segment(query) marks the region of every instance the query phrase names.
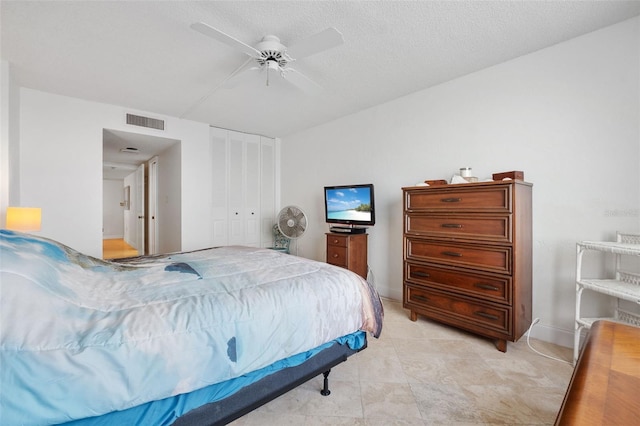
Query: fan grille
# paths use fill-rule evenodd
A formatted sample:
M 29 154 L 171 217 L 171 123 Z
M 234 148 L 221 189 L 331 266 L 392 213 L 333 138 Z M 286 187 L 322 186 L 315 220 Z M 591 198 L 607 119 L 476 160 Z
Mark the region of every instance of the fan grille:
M 269 61 L 273 61 L 277 62 L 280 67 L 284 68 L 290 60 L 286 55 L 279 51 L 275 50 L 265 50 L 261 52 L 261 57 L 256 59 L 257 63 L 262 67 Z
M 294 206 L 288 206 L 281 211 L 278 217 L 278 226 L 281 233 L 287 237 L 293 239 L 301 237 L 305 232 L 307 225 L 307 221 L 305 213 L 300 209 Z

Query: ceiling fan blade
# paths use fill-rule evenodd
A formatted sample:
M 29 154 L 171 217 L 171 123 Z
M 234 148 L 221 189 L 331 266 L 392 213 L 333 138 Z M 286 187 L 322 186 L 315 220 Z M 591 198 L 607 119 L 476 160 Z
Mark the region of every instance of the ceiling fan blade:
M 344 42 L 343 35 L 339 31 L 332 27 L 330 27 L 319 33 L 300 41 L 287 49 L 287 53 L 294 59 L 300 59 L 340 45 Z
M 201 22 L 193 23 L 193 24 L 189 27 L 207 36 L 211 37 L 236 49 L 252 57 L 260 57 L 261 53 L 256 49 L 213 27 Z
M 212 88 L 199 99 L 190 106 L 179 118 L 184 118 L 193 111 L 197 108 L 204 102 L 214 93 L 220 88 L 225 86 L 229 81 L 233 79 L 239 74 L 243 74 L 244 72 L 249 70 L 248 66 L 253 62 L 253 58 L 248 58 L 243 64 L 238 67 L 228 76 L 221 82 Z
M 257 73 L 264 71 L 261 67 L 255 66 L 246 66 L 236 74 L 230 77 L 222 83 L 220 87 L 226 89 L 232 89 L 247 83 L 256 77 Z
M 323 89 L 324 88 L 293 68 L 287 68 L 284 79 L 290 83 L 303 91 L 312 95 L 317 95 L 323 92 Z

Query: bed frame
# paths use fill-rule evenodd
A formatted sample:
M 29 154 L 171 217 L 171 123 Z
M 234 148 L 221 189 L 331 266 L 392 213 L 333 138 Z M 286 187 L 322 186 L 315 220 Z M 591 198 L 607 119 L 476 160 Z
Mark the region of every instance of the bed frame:
M 318 353 L 300 365 L 283 369 L 252 384 L 240 390 L 234 394 L 222 400 L 206 404 L 190 411 L 179 418 L 172 424 L 175 426 L 210 426 L 225 425 L 233 421 L 317 376 L 323 373 L 324 377 L 323 387 L 320 393 L 327 397 L 330 393 L 328 386 L 328 378 L 331 368 L 347 360 L 348 357 L 366 348 L 367 344 L 365 339 L 365 344 L 358 350 L 351 349 L 345 344 L 336 343 Z

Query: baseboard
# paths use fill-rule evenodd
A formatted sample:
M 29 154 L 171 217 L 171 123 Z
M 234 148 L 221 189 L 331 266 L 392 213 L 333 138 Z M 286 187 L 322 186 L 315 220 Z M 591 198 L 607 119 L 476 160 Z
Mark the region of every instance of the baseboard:
M 123 239 L 124 237 L 125 236 L 121 234 L 119 235 L 103 235 L 103 239 Z
M 530 337 L 555 344 L 565 347 L 573 348 L 574 344 L 574 331 L 551 326 L 544 324 L 538 323 L 533 326 L 530 333 Z

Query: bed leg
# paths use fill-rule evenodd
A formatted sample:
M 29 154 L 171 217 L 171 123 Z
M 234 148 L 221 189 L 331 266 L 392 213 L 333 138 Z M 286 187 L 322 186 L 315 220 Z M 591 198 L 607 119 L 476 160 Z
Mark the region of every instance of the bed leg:
M 326 396 L 330 395 L 331 391 L 328 388 L 328 376 L 331 370 L 329 370 L 323 373 L 324 378 L 323 389 L 320 391 L 321 395 Z

